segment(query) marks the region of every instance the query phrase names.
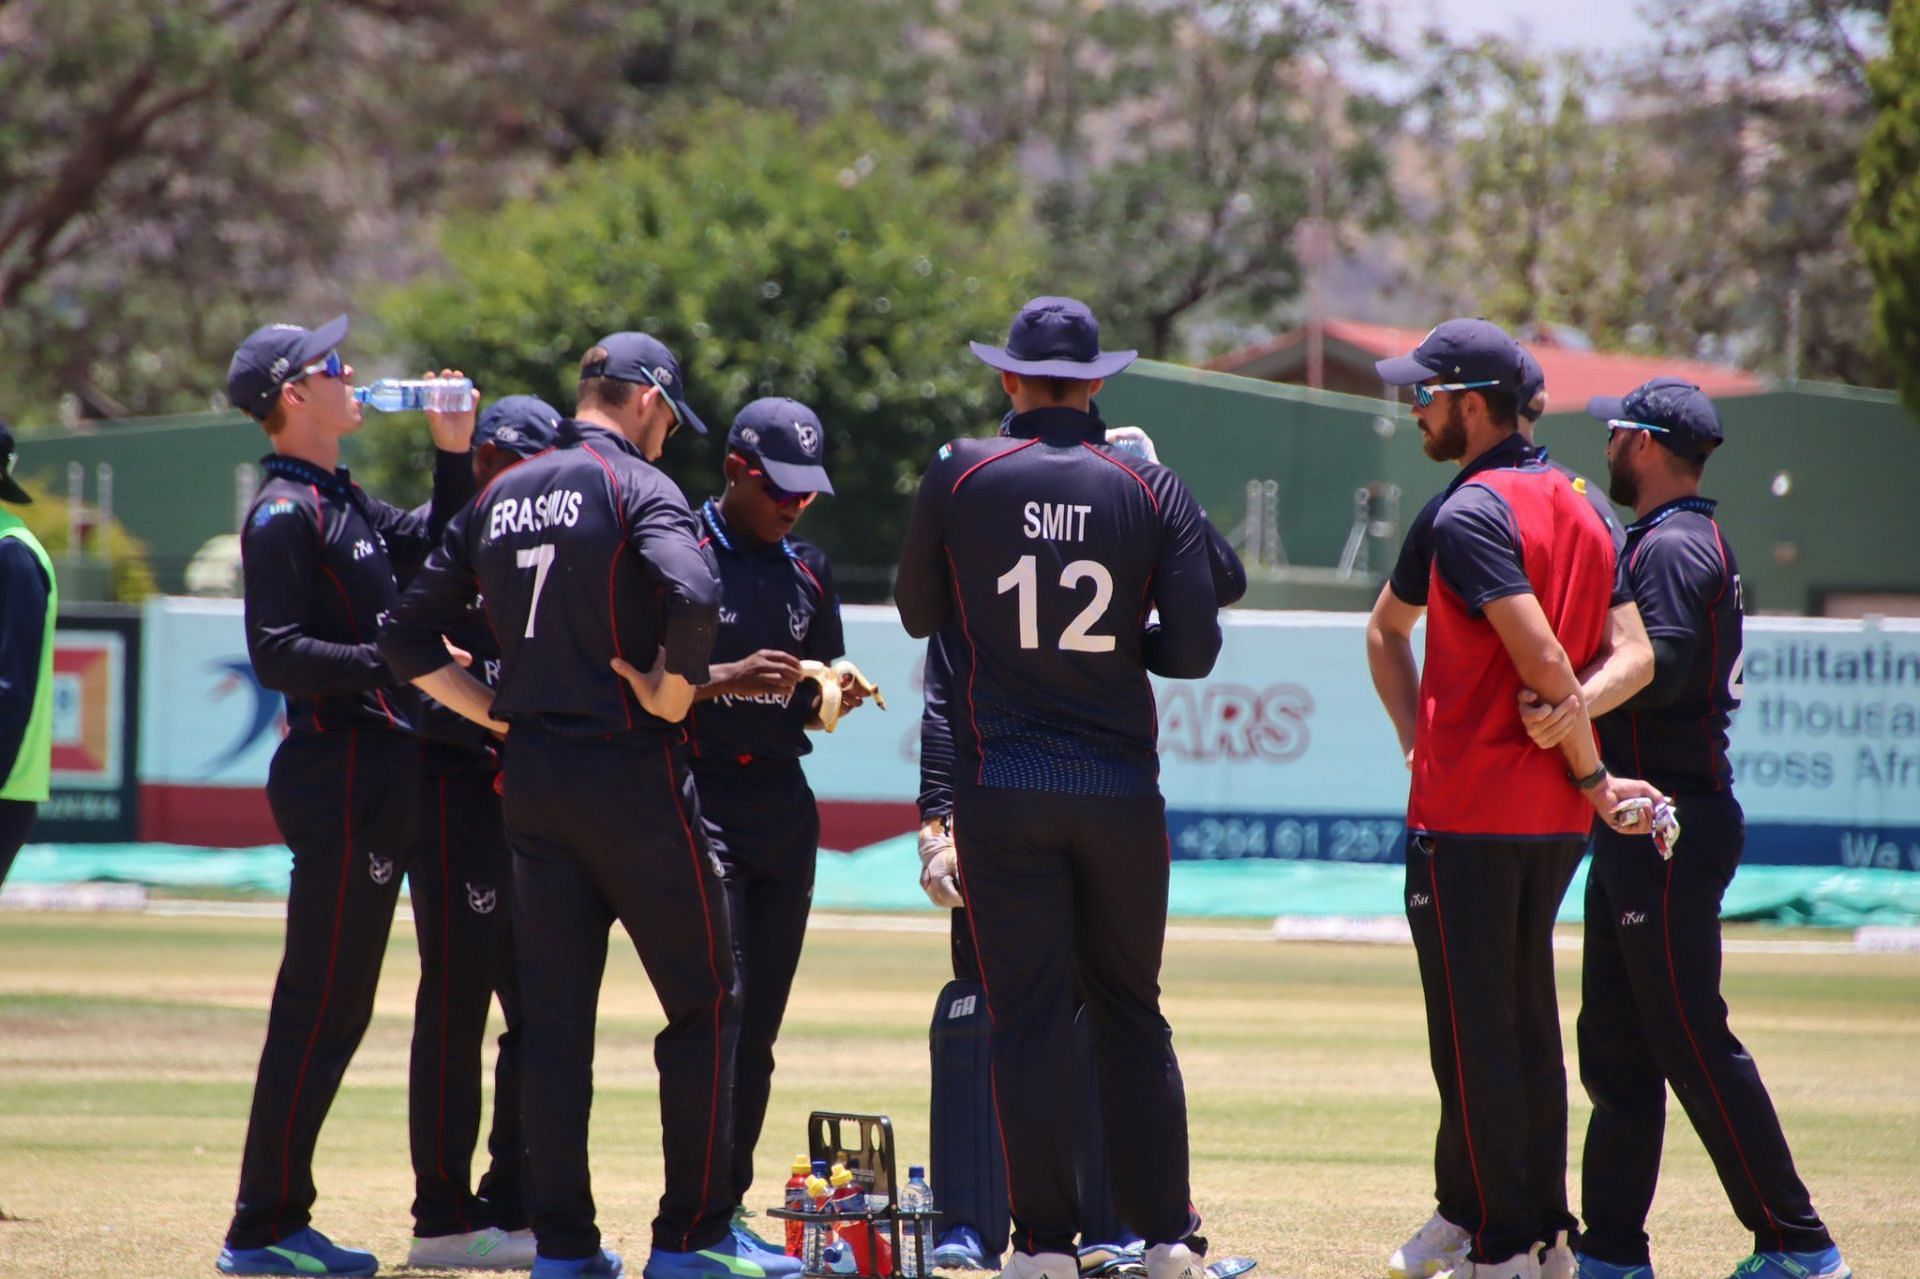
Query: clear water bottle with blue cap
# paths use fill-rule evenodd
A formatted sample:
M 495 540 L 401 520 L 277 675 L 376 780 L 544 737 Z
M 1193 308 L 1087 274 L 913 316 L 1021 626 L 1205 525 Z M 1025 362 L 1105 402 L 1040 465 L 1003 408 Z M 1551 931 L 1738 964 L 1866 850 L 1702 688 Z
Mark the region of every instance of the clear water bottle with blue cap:
M 387 378 L 354 388 L 354 397 L 361 404 L 383 412 L 421 411 L 462 412 L 471 410 L 476 403 L 473 382 L 466 377 L 436 378 L 409 379 Z
M 933 1244 L 931 1219 L 923 1218 L 904 1223 L 909 1230 L 902 1233 L 901 1246 L 903 1254 L 899 1268 L 905 1279 L 918 1279 L 923 1273 L 930 1276 Z M 908 1181 L 899 1194 L 900 1210 L 905 1213 L 932 1213 L 935 1207 L 933 1193 L 925 1177 L 924 1166 L 910 1166 Z

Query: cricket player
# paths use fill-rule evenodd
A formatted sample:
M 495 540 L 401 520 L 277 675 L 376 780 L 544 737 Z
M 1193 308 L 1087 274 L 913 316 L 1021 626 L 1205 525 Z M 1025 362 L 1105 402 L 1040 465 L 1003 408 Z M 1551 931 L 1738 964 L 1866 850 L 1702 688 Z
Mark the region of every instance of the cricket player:
M 729 429 L 722 496 L 706 500 L 697 512 L 703 545 L 716 556 L 721 588 L 719 623 L 710 660 L 711 679 L 696 690 L 689 718 L 689 756 L 705 829 L 719 863 L 730 920 L 733 958 L 740 995 L 740 1030 L 734 1082 L 732 1173 L 736 1240 L 753 1249 L 784 1257 L 784 1249 L 758 1237 L 740 1220 L 753 1178 L 753 1157 L 768 1106 L 777 1039 L 804 941 L 818 853 L 820 815 L 799 760 L 812 750 L 806 727 L 822 711 L 826 689 L 803 672 L 802 661 L 829 664 L 844 656 L 845 642 L 831 564 L 821 549 L 791 534 L 817 496 L 833 492 L 823 461 L 827 436 L 814 410 L 792 399 L 768 397 L 746 404 Z M 850 674 L 836 676 L 834 715 L 851 711 L 865 696 Z
M 1074 1156 L 1072 1022 L 1077 976 L 1091 1019 L 1105 1121 L 1132 1139 L 1108 1147 L 1112 1187 L 1120 1215 L 1144 1236 L 1152 1279 L 1182 1279 L 1200 1268 L 1184 1240 L 1191 1231 L 1184 1091 L 1158 995 L 1168 884 L 1165 806 L 1157 785 L 1156 717 L 1145 673 L 1196 679 L 1210 672 L 1222 642 L 1203 514 L 1173 472 L 1110 447 L 1090 399 L 1135 353 L 1101 351 L 1093 313 L 1071 298 L 1037 297 L 1021 310 L 1005 348 L 973 343 L 974 355 L 998 370 L 1015 412 L 1001 438 L 957 440 L 943 447 L 923 478 L 900 561 L 895 600 L 908 633 L 923 638 L 956 623 L 965 642 L 951 656 L 967 714 L 955 717 L 954 826 L 961 832 L 957 881 L 967 905 L 992 1023 L 993 1076 L 1014 1222 L 1011 1279 L 1076 1279 L 1079 1212 Z
M 51 559 L 21 518 L 0 508 L 0 884 L 32 830 L 39 804 L 49 799 L 51 757 L 54 632 L 58 606 L 57 585 Z M 17 451 L 10 427 L 0 421 L 0 500 L 25 505 L 33 500 L 13 476 Z
M 510 922 L 511 861 L 495 783 L 499 768 L 496 741 L 485 729 L 424 698 L 418 721 L 422 782 L 407 872 L 421 966 L 409 1070 L 410 1147 L 415 1176 L 414 1235 L 408 1256 L 409 1266 L 492 1270 L 527 1269 L 536 1257 L 524 1204 L 518 1063 L 522 1033 Z M 562 414 L 536 397 L 515 394 L 491 404 L 478 417 L 471 456 L 475 484 L 482 489 L 507 468 L 552 446 Z M 482 1049 L 489 1009 L 497 991 L 505 1021 L 496 1059 L 493 1116 L 488 1142 L 490 1165 L 476 1193 L 471 1183 L 471 1163 L 481 1120 Z M 468 670 L 489 684 L 498 677 L 499 649 L 479 604 L 444 635 L 448 643 L 469 654 Z M 412 579 L 425 554 L 396 568 L 403 581 Z
M 426 514 L 410 514 L 364 494 L 339 462 L 341 440 L 362 424 L 339 346 L 349 334 L 348 318 L 341 316 L 316 330 L 275 323 L 251 333 L 231 359 L 227 387 L 230 402 L 261 421 L 274 450 L 261 463 L 266 479 L 249 509 L 242 532 L 245 626 L 250 659 L 261 684 L 286 696 L 287 735 L 274 754 L 266 790 L 275 821 L 293 856 L 285 951 L 275 986 L 247 1131 L 235 1212 L 216 1266 L 225 1274 L 373 1275 L 379 1262 L 369 1253 L 337 1246 L 309 1224 L 315 1194 L 311 1166 L 319 1130 L 368 1021 L 409 844 L 419 779 L 419 750 L 413 734 L 419 699 L 390 673 L 375 643 L 379 620 L 398 600 L 390 555 L 421 555 L 474 490 L 468 452 L 474 412 L 427 414 L 436 448 L 433 500 Z
M 395 671 L 465 717 L 505 734 L 502 808 L 514 854 L 513 925 L 525 1030 L 521 1090 L 536 1279 L 625 1274 L 624 1260 L 601 1243 L 587 1169 L 594 1030 L 611 922 L 622 922 L 661 1001 L 668 1023 L 655 1040 L 666 1176 L 645 1273 L 648 1279 L 786 1279 L 800 1263 L 743 1249 L 732 1233 L 732 1091 L 738 1022 L 732 947 L 722 879 L 702 823 L 686 756 L 684 722 L 698 686 L 707 682 L 721 595 L 717 572 L 681 491 L 652 464 L 682 424 L 704 434 L 674 353 L 644 332 L 604 337 L 582 357 L 576 417 L 560 424 L 556 447 L 505 472 L 459 516 L 402 601 L 381 640 Z M 450 662 L 441 637 L 482 596 L 502 658 L 497 690 Z
M 1610 494 L 1635 512 L 1627 543 L 1628 576 L 1652 638 L 1654 674 L 1651 684 L 1597 723 L 1606 766 L 1643 775 L 1675 798 L 1685 835 L 1665 859 L 1651 842 L 1596 828 L 1585 904 L 1583 998 L 1577 1033 L 1582 1080 L 1593 1103 L 1583 1159 L 1578 1270 L 1582 1279 L 1652 1279 L 1647 1220 L 1659 1169 L 1669 1083 L 1709 1153 L 1737 1217 L 1754 1236 L 1754 1252 L 1732 1271 L 1742 1279 L 1846 1279 L 1851 1273 L 1796 1172 L 1783 1130 L 1755 1062 L 1731 1030 L 1721 990 L 1720 901 L 1742 858 L 1745 825 L 1727 752 L 1730 715 L 1740 702 L 1743 606 L 1739 565 L 1699 487 L 1707 460 L 1724 438 L 1710 397 L 1681 378 L 1657 378 L 1622 397 L 1596 397 L 1587 411 L 1607 424 Z M 1537 744 L 1556 749 L 1571 717 L 1535 697 L 1521 704 Z
M 1603 650 L 1616 578 L 1613 544 L 1602 519 L 1562 473 L 1535 460 L 1517 428 L 1523 361 L 1517 343 L 1489 322 L 1463 319 L 1440 324 L 1411 354 L 1378 363 L 1383 381 L 1416 388 L 1414 415 L 1430 458 L 1463 463 L 1433 519 L 1425 667 L 1415 673 L 1405 616 L 1369 628 L 1369 661 L 1412 766 L 1406 895 L 1428 1009 L 1430 1052 L 1443 1107 L 1435 1158 L 1440 1212 L 1396 1256 L 1458 1252 L 1449 1230 L 1465 1233 L 1468 1254 L 1452 1269 L 1482 1279 L 1538 1279 L 1541 1252 L 1575 1224 L 1565 1207 L 1566 1098 L 1550 952 L 1553 919 L 1584 845 L 1593 811 L 1626 830 L 1646 833 L 1648 816 L 1621 807 L 1627 799 L 1661 797 L 1643 781 L 1612 777 L 1601 765 L 1574 676 Z M 1573 697 L 1578 721 L 1557 759 L 1537 749 L 1505 704 L 1536 681 L 1550 685 L 1551 705 Z

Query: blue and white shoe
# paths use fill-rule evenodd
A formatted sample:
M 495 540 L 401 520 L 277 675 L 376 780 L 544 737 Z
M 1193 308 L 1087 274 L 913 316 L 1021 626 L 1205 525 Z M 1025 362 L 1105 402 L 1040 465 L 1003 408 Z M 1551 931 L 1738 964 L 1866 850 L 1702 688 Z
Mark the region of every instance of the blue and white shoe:
M 652 1249 L 643 1271 L 644 1279 L 799 1279 L 804 1265 L 800 1259 L 787 1256 L 781 1250 L 763 1251 L 749 1247 L 733 1233 L 708 1248 L 683 1252 Z
M 943 1234 L 933 1250 L 933 1265 L 940 1270 L 977 1270 L 994 1271 L 1000 1268 L 1000 1257 L 986 1255 L 983 1243 L 976 1229 L 967 1225 L 956 1225 Z
M 318 1231 L 307 1226 L 266 1247 L 246 1249 L 223 1247 L 216 1262 L 216 1268 L 222 1274 L 255 1276 L 264 1275 L 343 1276 L 370 1277 L 378 1273 L 379 1263 L 372 1253 L 338 1247 Z
M 1616 1264 L 1575 1251 L 1575 1279 L 1654 1279 L 1654 1272 L 1650 1264 Z
M 603 1248 L 598 1254 L 582 1258 L 561 1259 L 536 1256 L 531 1271 L 531 1279 L 621 1279 L 626 1273 L 620 1254 Z
M 1790 1252 L 1780 1251 L 1758 1252 L 1749 1256 L 1736 1267 L 1730 1279 L 1851 1279 L 1852 1272 L 1836 1246 L 1819 1252 Z

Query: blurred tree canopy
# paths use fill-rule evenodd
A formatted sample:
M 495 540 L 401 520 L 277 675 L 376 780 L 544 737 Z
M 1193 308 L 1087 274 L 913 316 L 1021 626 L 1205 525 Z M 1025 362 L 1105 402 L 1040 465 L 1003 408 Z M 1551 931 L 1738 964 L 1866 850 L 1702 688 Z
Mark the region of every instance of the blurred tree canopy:
M 1869 79 L 1878 116 L 1863 148 L 1860 170 L 1861 197 L 1853 228 L 1875 282 L 1873 317 L 1881 339 L 1892 356 L 1903 402 L 1920 419 L 1920 3 L 1904 0 L 1892 16 L 1888 53 L 1871 67 Z
M 918 474 L 941 441 L 991 428 L 1005 408 L 995 375 L 967 352 L 967 339 L 999 337 L 1031 290 L 1037 248 L 1016 179 L 924 160 L 864 114 L 843 115 L 809 129 L 784 116 L 720 107 L 667 128 L 655 148 L 578 159 L 534 196 L 448 222 L 440 241 L 448 267 L 382 297 L 378 312 L 392 341 L 430 363 L 456 363 L 491 396 L 525 391 L 571 411 L 579 356 L 604 333 L 639 328 L 666 340 L 683 362 L 691 401 L 715 434 L 674 440 L 662 462 L 691 496 L 717 491 L 726 426 L 747 400 L 788 395 L 814 407 L 828 431 L 827 463 L 838 495 L 813 507 L 802 530 L 847 566 L 892 564 Z M 375 490 L 418 499 L 428 472 L 420 432 L 374 426 L 361 448 Z

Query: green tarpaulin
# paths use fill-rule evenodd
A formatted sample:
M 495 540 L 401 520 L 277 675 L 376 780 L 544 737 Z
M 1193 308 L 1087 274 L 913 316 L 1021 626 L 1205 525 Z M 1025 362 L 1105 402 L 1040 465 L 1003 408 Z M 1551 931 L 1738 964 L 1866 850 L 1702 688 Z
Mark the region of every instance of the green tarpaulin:
M 1302 861 L 1248 860 L 1174 863 L 1169 913 L 1179 917 L 1394 916 L 1402 913 L 1402 870 L 1399 866 Z M 21 851 L 8 883 L 43 884 L 100 881 L 133 882 L 163 889 L 286 892 L 290 857 L 285 848 L 211 849 L 149 844 L 123 845 L 32 845 Z M 1731 920 L 1846 928 L 1867 924 L 1920 925 L 1920 874 L 1900 871 L 1754 865 L 1740 870 L 1728 892 L 1723 914 Z M 851 853 L 822 853 L 814 899 L 815 907 L 830 910 L 908 911 L 932 908 L 919 890 L 914 836 L 903 836 Z M 1563 923 L 1580 920 L 1586 869 L 1584 862 L 1560 910 Z

